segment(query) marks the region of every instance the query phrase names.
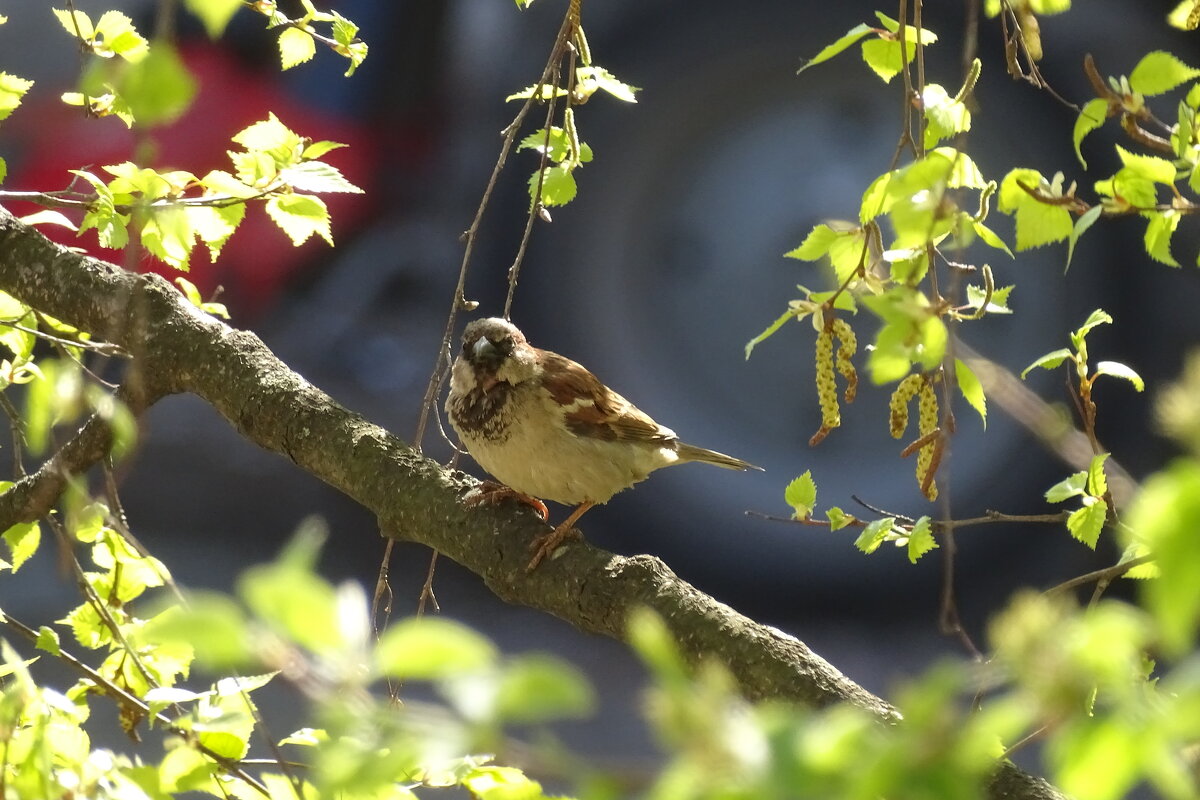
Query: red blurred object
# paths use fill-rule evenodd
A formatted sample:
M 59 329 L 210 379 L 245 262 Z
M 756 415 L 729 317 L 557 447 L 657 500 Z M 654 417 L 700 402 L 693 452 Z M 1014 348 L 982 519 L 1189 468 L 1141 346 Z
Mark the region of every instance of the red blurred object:
M 206 42 L 183 46 L 181 54 L 198 82 L 198 93 L 189 111 L 178 121 L 148 133 L 151 156 L 147 165 L 159 169 L 185 169 L 199 176 L 213 169 L 232 170 L 226 150 L 233 147 L 229 137 L 272 112 L 291 129 L 314 140 L 332 140 L 349 145 L 325 157 L 352 182 L 369 193 L 378 179 L 373 166 L 378 146 L 369 126 L 357 121 L 335 117 L 303 104 L 285 92 L 275 74 L 248 72 L 236 59 Z M 217 264 L 212 264 L 203 246 L 193 251 L 189 273 L 182 273 L 146 255 L 138 264 L 127 264 L 128 254 L 99 247 L 93 230 L 78 237 L 55 225 L 42 226 L 43 233 L 59 242 L 79 247 L 98 257 L 141 271 L 157 272 L 170 279 L 182 274 L 198 286 L 207 299 L 218 286 L 224 286 L 222 298 L 244 316 L 264 312 L 298 268 L 328 250 L 328 244 L 315 237 L 297 249 L 256 203 L 252 203 L 243 221 L 223 250 Z M 5 124 L 5 136 L 15 148 L 5 189 L 43 192 L 65 188 L 70 182 L 69 169 L 88 169 L 107 177 L 99 167 L 131 160 L 139 146 L 138 135 L 115 118 L 89 119 L 78 108 L 61 104 L 56 93 L 37 92 L 38 86 L 20 111 Z M 335 241 L 360 225 L 371 209 L 366 194 L 323 194 L 322 198 L 330 210 Z M 32 213 L 30 204 L 12 204 L 16 213 Z M 77 222 L 82 214 L 66 211 Z

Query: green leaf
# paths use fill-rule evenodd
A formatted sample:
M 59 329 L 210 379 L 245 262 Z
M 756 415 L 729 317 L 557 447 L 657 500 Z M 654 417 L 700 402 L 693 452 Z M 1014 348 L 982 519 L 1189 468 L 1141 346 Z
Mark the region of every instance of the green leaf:
M 545 127 L 525 137 L 517 146 L 518 151 L 530 149 L 540 153 L 545 152 L 550 160 L 559 163 L 575 158 L 581 163 L 590 162 L 593 158 L 592 148 L 584 142 L 579 142 L 579 154 L 572 154 L 574 145 L 570 137 L 563 128 L 552 126 L 548 135 Z
M 628 615 L 626 640 L 655 678 L 662 683 L 680 684 L 688 680 L 691 672 L 681 653 L 674 637 L 661 616 L 646 606 L 636 606 Z
M 296 247 L 302 244 L 315 234 L 321 236 L 328 244 L 333 245 L 328 211 L 324 202 L 315 196 L 291 194 L 293 195 L 273 195 L 265 202 L 265 210 L 278 227 L 286 233 Z
M 1167 17 L 1168 24 L 1181 30 L 1194 30 L 1197 26 L 1197 21 L 1193 16 L 1193 12 L 1197 9 L 1194 0 L 1179 0 Z
M 1088 468 L 1087 491 L 1089 495 L 1099 498 L 1108 492 L 1108 485 L 1103 466 L 1110 454 L 1108 453 L 1102 453 L 1092 457 Z
M 1048 196 L 1060 196 L 1062 192 L 1035 170 L 1027 169 L 1016 169 L 1009 172 L 1002 181 L 999 189 L 998 208 L 1003 212 L 1016 215 L 1017 250 L 1025 250 L 1056 242 L 1069 237 L 1073 227 L 1070 213 L 1065 206 L 1044 203 L 1027 192 L 1022 186 L 1040 190 Z
M 498 717 L 504 722 L 522 724 L 542 722 L 570 717 L 585 717 L 593 711 L 596 700 L 594 691 L 582 673 L 568 662 L 550 655 L 521 656 L 505 666 L 498 688 L 496 701 Z
M 971 126 L 971 115 L 965 104 L 960 100 L 949 95 L 943 86 L 936 84 L 928 84 L 922 96 L 924 110 L 927 122 L 925 134 L 925 147 L 932 148 L 939 141 L 969 130 Z
M 303 160 L 314 160 L 319 158 L 329 152 L 336 149 L 347 147 L 346 144 L 331 141 L 324 140 L 313 142 L 305 147 L 302 153 Z
M 863 43 L 861 49 L 863 59 L 873 71 L 887 83 L 903 69 L 903 65 L 912 60 L 917 45 L 918 35 L 922 45 L 928 45 L 936 42 L 938 36 L 928 29 L 918 30 L 909 24 L 905 30 L 905 45 L 902 52 L 900 40 L 893 38 L 876 38 Z M 876 10 L 876 16 L 890 33 L 899 33 L 899 23 Z
M 576 93 L 585 98 L 590 97 L 597 90 L 603 91 L 620 100 L 630 103 L 637 103 L 636 92 L 640 91 L 639 87 L 634 87 L 619 80 L 607 70 L 596 65 L 580 67 L 576 71 Z
M 311 34 L 299 28 L 288 26 L 281 32 L 278 42 L 282 69 L 286 70 L 310 60 L 314 57 L 316 50 L 315 40 Z
M 981 240 L 993 248 L 1001 250 L 1011 257 L 1014 257 L 1012 252 L 1008 246 L 1001 237 L 979 220 L 972 220 L 971 227 Z
M 1170 251 L 1171 239 L 1181 219 L 1181 215 L 1179 211 L 1172 209 L 1164 211 L 1147 212 L 1148 223 L 1144 237 L 1144 244 L 1147 254 L 1156 261 L 1175 267 L 1180 266 Z
M 305 727 L 297 730 L 279 741 L 279 745 L 291 744 L 292 745 L 313 747 L 318 746 L 330 740 L 327 730 L 317 728 Z
M 1086 497 L 1084 506 L 1070 514 L 1066 524 L 1072 536 L 1094 550 L 1107 517 L 1107 504 L 1102 499 Z
M 234 14 L 243 6 L 242 0 L 185 0 L 185 5 L 190 12 L 201 20 L 210 38 L 216 39 L 221 36 Z
M 877 296 L 864 296 L 861 301 L 886 323 L 879 331 L 867 363 L 873 381 L 878 384 L 890 383 L 901 378 L 909 372 L 912 364 L 920 364 L 923 369 L 932 369 L 939 365 L 945 354 L 948 332 L 942 320 L 931 312 L 928 300 L 924 294 L 909 286 L 899 286 Z
M 1095 309 L 1089 316 L 1083 325 L 1072 334 L 1072 342 L 1079 342 L 1086 338 L 1087 334 L 1093 329 L 1102 324 L 1111 324 L 1113 321 L 1112 317 L 1102 309 Z
M 1021 205 L 1016 212 L 1017 250 L 1026 250 L 1057 242 L 1069 237 L 1073 227 L 1070 213 L 1066 208 L 1042 203 L 1031 197 L 1028 202 Z
M 885 83 L 889 83 L 903 68 L 900 43 L 895 40 L 887 40 L 876 38 L 863 43 L 861 49 L 862 57 L 864 61 Z M 910 57 L 913 49 L 911 45 L 907 50 Z
M 926 553 L 939 547 L 933 535 L 931 520 L 929 516 L 922 516 L 916 521 L 908 538 L 907 553 L 910 563 L 914 564 Z
M 1074 473 L 1045 492 L 1045 499 L 1051 503 L 1060 503 L 1073 497 L 1085 495 L 1088 476 L 1087 470 Z
M 839 530 L 855 522 L 856 518 L 851 515 L 847 514 L 839 507 L 832 507 L 826 510 L 826 515 L 830 523 L 830 530 L 835 531 Z
M 211 671 L 242 668 L 253 663 L 253 638 L 243 609 L 227 595 L 215 592 L 191 591 L 188 595 L 188 607 L 174 606 L 151 618 L 139 636 L 147 641 L 174 644 L 183 644 L 193 649 L 196 662 Z
M 1143 580 L 1155 579 L 1160 577 L 1161 572 L 1157 564 L 1152 560 L 1131 569 L 1124 573 L 1123 577 L 1128 579 Z M 1151 553 L 1144 543 L 1138 540 L 1132 540 L 1124 550 L 1118 563 L 1123 564 Z
M 989 183 L 983 176 L 978 166 L 968 154 L 949 146 L 941 146 L 928 153 L 925 160 L 934 165 L 934 169 L 949 188 L 971 188 L 983 190 L 988 189 Z
M 365 60 L 369 51 L 368 45 L 357 38 L 360 27 L 334 10 L 330 10 L 333 19 L 331 27 L 334 39 L 337 44 L 336 51 L 347 58 L 350 64 L 343 76 L 350 77 Z
M 273 112 L 269 112 L 267 119 L 255 122 L 231 137 L 232 141 L 243 146 L 248 151 L 261 151 L 275 155 L 278 162 L 282 164 L 292 163 L 294 153 L 301 149 L 302 140 L 300 136 L 283 124 Z
M 784 253 L 784 258 L 797 258 L 804 261 L 814 261 L 826 254 L 841 233 L 831 228 L 826 224 L 820 224 L 810 230 L 809 235 L 804 237 L 804 241 L 800 242 L 800 246 Z
M 40 528 L 37 520 L 30 522 L 16 524 L 3 533 L 3 538 L 7 545 L 11 554 L 11 563 L 12 571 L 16 572 L 38 549 L 40 542 Z
M 1177 171 L 1175 166 L 1172 162 L 1160 157 L 1130 152 L 1117 145 L 1116 150 L 1124 166 L 1118 176 L 1124 174 L 1139 177 L 1152 182 L 1170 185 L 1174 183 Z M 1139 205 L 1148 205 L 1143 202 Z
M 377 667 L 380 673 L 391 677 L 430 680 L 491 668 L 498 655 L 495 646 L 484 637 L 462 624 L 447 619 L 423 617 L 406 619 L 390 627 L 380 636 L 375 653 Z
M 33 81 L 24 79 L 5 72 L 0 72 L 0 120 L 6 119 L 19 106 L 24 95 L 33 85 Z
M 306 192 L 349 193 L 363 193 L 362 189 L 348 181 L 337 168 L 323 162 L 311 160 L 281 169 L 279 178 L 298 190 Z
M 461 780 L 461 785 L 469 791 L 472 797 L 478 800 L 541 800 L 545 795 L 540 784 L 526 776 L 521 770 L 511 767 L 487 766 L 475 766 Z
M 967 308 L 978 309 L 984 306 L 987 299 L 986 312 L 990 314 L 1012 314 L 1013 310 L 1008 307 L 1008 299 L 1015 285 L 994 288 L 989 300 L 984 288 L 968 283 L 967 290 Z
M 745 346 L 745 358 L 748 360 L 754 348 L 778 331 L 787 321 L 797 316 L 797 311 L 793 309 L 789 309 L 772 323 L 761 333 L 748 342 Z
M 797 74 L 811 67 L 828 60 L 849 48 L 863 37 L 875 30 L 870 26 L 864 23 L 860 23 L 851 29 L 836 41 L 826 46 L 815 56 L 806 62 L 797 70 Z
M 541 204 L 547 207 L 551 207 L 563 205 L 573 200 L 577 193 L 577 186 L 572 170 L 563 165 L 554 165 L 546 168 L 541 179 Z M 536 200 L 539 182 L 539 171 L 535 171 L 529 181 L 529 190 L 531 198 Z
M 784 496 L 787 503 L 793 510 L 793 519 L 802 520 L 808 519 L 815 507 L 816 501 L 816 488 L 810 469 L 795 479 L 786 487 Z
M 855 547 L 865 554 L 873 553 L 883 542 L 887 536 L 891 532 L 895 522 L 894 518 L 886 517 L 869 523 L 855 541 Z
M 955 365 L 956 380 L 958 387 L 964 398 L 977 412 L 980 416 L 985 429 L 987 418 L 986 397 L 981 383 L 972 369 L 960 359 L 955 358 Z
M 1103 211 L 1103 207 L 1098 204 L 1083 213 L 1075 223 L 1068 238 L 1068 251 L 1066 265 L 1064 269 L 1064 274 L 1069 268 L 1075 247 L 1079 239 L 1099 218 Z
M 147 251 L 175 268 L 187 271 L 190 253 L 195 241 L 195 235 L 186 208 L 179 206 L 166 206 L 153 208 L 143 224 L 140 240 Z
M 45 651 L 57 657 L 61 652 L 59 636 L 57 632 L 48 626 L 41 626 L 38 631 L 35 646 L 37 649 Z
M 83 90 L 87 95 L 100 96 L 111 91 L 120 97 L 134 119 L 143 126 L 153 126 L 169 124 L 177 119 L 189 108 L 197 90 L 196 82 L 173 46 L 161 40 L 144 57 L 113 74 L 105 61 L 98 60 L 86 71 L 81 81 Z
M 52 209 L 43 209 L 39 211 L 20 217 L 19 221 L 27 225 L 33 226 L 43 224 L 50 224 L 62 226 L 76 232 L 78 229 L 74 222 L 60 212 Z M 3 174 L 0 172 L 0 182 L 3 178 Z
M 1200 70 L 1189 66 L 1173 55 L 1164 51 L 1152 51 L 1144 56 L 1134 68 L 1129 77 L 1129 85 L 1131 89 L 1144 95 L 1151 96 L 1164 93 L 1187 81 L 1200 75 Z
M 1106 118 L 1108 106 L 1108 100 L 1096 98 L 1086 103 L 1075 122 L 1073 133 L 1073 142 L 1076 155 L 1082 166 L 1086 169 L 1087 164 L 1081 153 L 1081 142 L 1089 133 L 1102 126 Z
M 1200 528 L 1200 463 L 1191 459 L 1182 459 L 1147 479 L 1123 520 L 1150 552 L 1155 554 L 1161 577 L 1140 585 L 1145 604 L 1157 621 L 1164 647 L 1169 655 L 1183 655 L 1190 651 L 1200 619 L 1200 593 L 1195 590 L 1200 584 L 1200 536 L 1195 535 Z
M 1133 369 L 1122 363 L 1110 361 L 1102 361 L 1097 364 L 1095 372 L 1096 375 L 1107 375 L 1123 379 L 1129 381 L 1139 393 L 1144 390 L 1144 381 Z
M 1032 363 L 1021 372 L 1021 378 L 1024 379 L 1030 371 L 1036 368 L 1041 368 L 1049 370 L 1056 368 L 1072 357 L 1072 352 L 1064 347 L 1046 354 L 1040 357 Z
M 239 203 L 231 205 L 218 207 L 190 206 L 185 209 L 189 224 L 195 234 L 209 249 L 211 261 L 216 261 L 224 245 L 233 234 L 244 217 L 246 208 L 244 204 Z
M 84 12 L 76 10 L 72 11 L 56 8 L 51 10 L 66 32 L 72 36 L 78 36 L 85 40 L 93 39 L 94 29 L 90 17 Z
M 259 190 L 246 184 L 229 173 L 221 170 L 212 170 L 198 181 L 206 189 L 205 196 L 220 195 L 228 195 L 232 197 L 247 199 L 260 194 Z
M 148 41 L 136 31 L 130 18 L 119 11 L 111 10 L 104 12 L 96 23 L 92 44 L 93 52 L 102 57 L 119 56 L 130 62 L 138 62 L 147 56 L 149 49 Z
M 250 568 L 241 575 L 237 583 L 237 591 L 251 610 L 280 634 L 315 652 L 326 652 L 338 649 L 345 644 L 342 628 L 339 624 L 337 596 L 333 587 L 313 571 L 312 565 L 323 534 L 317 523 L 308 522 L 301 526 L 285 550 L 275 562 Z

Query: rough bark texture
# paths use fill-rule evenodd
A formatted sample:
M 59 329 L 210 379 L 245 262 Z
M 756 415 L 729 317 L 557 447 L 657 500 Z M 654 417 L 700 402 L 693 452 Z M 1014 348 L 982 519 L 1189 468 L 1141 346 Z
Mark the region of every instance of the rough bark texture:
M 255 334 L 234 329 L 198 310 L 161 277 L 139 274 L 59 248 L 0 208 L 0 288 L 24 302 L 130 351 L 137 367 L 129 398 L 136 411 L 168 393 L 191 392 L 206 400 L 245 437 L 284 457 L 373 510 L 389 536 L 427 544 L 479 575 L 505 601 L 545 610 L 585 630 L 623 639 L 628 611 L 645 604 L 660 613 L 690 659 L 715 658 L 728 666 L 748 698 L 783 698 L 814 706 L 849 701 L 892 723 L 897 720 L 896 710 L 847 678 L 796 638 L 753 621 L 680 580 L 661 560 L 648 556 L 620 557 L 582 542 L 571 543 L 529 576 L 525 574 L 528 541 L 549 528 L 521 505 L 469 508 L 461 500 L 476 481 L 427 459 L 398 438 L 339 405 L 274 356 Z M 0 529 L 42 516 L 61 490 L 63 470 L 78 471 L 101 457 L 109 439 L 103 426 L 91 423 L 46 466 L 0 497 Z M 1061 796 L 1046 783 L 1003 764 L 988 788 L 992 797 L 1050 798 Z

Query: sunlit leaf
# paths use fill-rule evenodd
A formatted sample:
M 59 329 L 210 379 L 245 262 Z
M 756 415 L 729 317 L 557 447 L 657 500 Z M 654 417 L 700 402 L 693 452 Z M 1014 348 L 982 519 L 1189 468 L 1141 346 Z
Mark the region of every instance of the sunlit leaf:
M 1144 382 L 1138 373 L 1128 366 L 1120 362 L 1106 361 L 1101 361 L 1096 365 L 1095 372 L 1096 375 L 1107 375 L 1123 379 L 1130 382 L 1138 392 L 1144 391 Z
M 1089 497 L 1085 499 L 1085 505 L 1070 514 L 1066 524 L 1072 536 L 1094 550 L 1107 517 L 1107 505 L 1103 500 Z
M 306 31 L 296 27 L 286 27 L 280 34 L 278 41 L 282 69 L 286 70 L 308 61 L 314 57 L 316 50 L 315 40 L 311 34 Z
M 1087 164 L 1081 153 L 1081 142 L 1092 131 L 1102 126 L 1106 118 L 1108 103 L 1107 99 L 1095 98 L 1085 104 L 1076 120 L 1073 132 L 1073 142 L 1076 155 L 1082 166 L 1086 169 Z
M 447 677 L 455 674 L 480 670 L 490 666 L 498 655 L 495 646 L 484 637 L 462 624 L 447 619 L 423 617 L 406 619 L 395 624 L 381 634 L 375 653 L 377 668 L 383 674 L 395 677 L 427 680 Z
M 985 428 L 987 419 L 986 399 L 983 387 L 973 370 L 962 360 L 955 358 L 955 370 L 956 382 L 963 396 L 971 407 L 975 409 L 980 416 Z
M 804 63 L 800 68 L 797 73 L 828 60 L 852 46 L 864 36 L 872 32 L 873 28 L 865 23 L 860 23 L 852 28 L 837 40 L 826 46 L 815 56 Z
M 907 555 L 911 563 L 915 564 L 923 555 L 939 547 L 933 535 L 931 519 L 927 516 L 922 516 L 915 523 L 908 538 L 907 549 Z
M 1046 354 L 1038 358 L 1021 372 L 1021 378 L 1024 379 L 1034 368 L 1054 369 L 1072 357 L 1072 352 L 1064 347 Z
M 810 469 L 789 483 L 784 492 L 785 501 L 793 510 L 793 518 L 800 520 L 809 518 L 816 505 L 816 488 Z
M 1059 503 L 1076 496 L 1085 495 L 1088 476 L 1086 470 L 1075 473 L 1051 487 L 1045 494 L 1046 501 L 1053 503 Z
M 1134 91 L 1150 96 L 1164 93 L 1187 81 L 1200 75 L 1200 70 L 1186 64 L 1175 56 L 1165 51 L 1153 51 L 1146 54 L 1133 69 L 1129 76 L 1129 85 Z

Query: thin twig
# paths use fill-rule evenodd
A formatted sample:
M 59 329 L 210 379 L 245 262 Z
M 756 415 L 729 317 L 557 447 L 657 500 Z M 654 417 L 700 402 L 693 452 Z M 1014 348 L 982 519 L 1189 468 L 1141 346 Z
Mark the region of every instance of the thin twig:
M 98 353 L 107 356 L 114 356 L 124 358 L 131 358 L 130 354 L 118 345 L 104 342 L 96 342 L 66 338 L 47 333 L 38 329 L 25 326 L 13 321 L 0 320 L 1 325 L 17 330 L 59 345 L 70 347 L 76 347 Z
M 1045 725 L 1032 732 L 1015 743 L 1005 750 L 1000 760 L 1005 760 L 1021 749 L 1045 735 L 1049 730 L 1049 726 Z
M 550 54 L 538 83 L 511 123 L 504 129 L 502 146 L 470 226 L 463 234 L 464 250 L 454 294 L 435 361 L 421 406 L 417 427 L 413 440 L 413 448 L 420 452 L 430 416 L 450 363 L 450 345 L 459 311 L 468 307 L 465 295 L 466 281 L 480 226 L 501 172 L 524 120 L 550 80 L 564 48 L 572 25 L 572 4 L 564 18 Z M 390 587 L 385 587 L 393 546 L 389 537 L 381 563 L 372 609 L 372 617 L 378 634 L 380 627 L 381 610 L 379 603 L 384 594 L 391 596 Z M 426 582 L 431 581 L 437 558 L 436 550 L 431 556 L 429 575 Z M 390 602 L 388 612 L 381 615 L 384 626 L 390 614 Z
M 5 392 L 0 392 L 0 406 L 9 420 L 13 446 L 13 462 L 14 482 L 22 480 L 27 474 L 24 464 L 24 454 L 26 447 L 24 431 L 24 420 Z
M 1078 576 L 1045 590 L 1044 594 L 1050 596 L 1063 593 L 1079 586 L 1095 582 L 1109 582 L 1124 575 L 1135 568 L 1154 561 L 1156 557 L 1148 554 Z

